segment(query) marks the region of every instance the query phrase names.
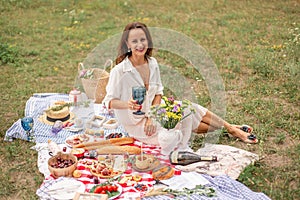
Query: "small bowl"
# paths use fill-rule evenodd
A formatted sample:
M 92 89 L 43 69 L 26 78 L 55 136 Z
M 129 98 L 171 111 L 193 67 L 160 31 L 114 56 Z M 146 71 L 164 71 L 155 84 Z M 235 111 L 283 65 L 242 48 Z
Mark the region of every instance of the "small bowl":
M 123 133 L 121 132 L 111 132 L 113 133 L 109 133 L 109 134 L 105 136 L 105 139 L 120 138 L 121 138 L 125 137 Z
M 48 168 L 51 174 L 54 178 L 57 178 L 63 176 L 68 177 L 72 177 L 74 171 L 77 167 L 78 160 L 77 157 L 72 154 L 64 154 L 60 152 L 58 154 L 52 157 L 48 160 Z M 59 159 L 64 160 L 70 160 L 74 163 L 73 164 L 67 167 L 57 168 L 59 167 L 53 167 L 53 165 L 57 164 Z
M 95 127 L 100 128 L 103 124 L 106 119 L 106 117 L 104 116 L 99 115 L 95 115 L 95 117 L 94 115 L 90 121 L 91 125 Z
M 71 150 L 71 154 L 72 154 L 78 158 L 83 158 L 84 156 L 85 149 L 83 148 L 74 148 Z
M 154 160 L 152 156 L 144 155 L 143 154 L 143 158 L 141 155 L 138 155 L 137 157 L 136 155 L 135 164 L 138 169 L 146 169 L 148 168 L 153 164 Z
M 109 129 L 113 129 L 117 128 L 118 124 L 118 122 L 116 118 L 112 118 L 108 120 L 103 124 L 103 126 L 104 128 Z

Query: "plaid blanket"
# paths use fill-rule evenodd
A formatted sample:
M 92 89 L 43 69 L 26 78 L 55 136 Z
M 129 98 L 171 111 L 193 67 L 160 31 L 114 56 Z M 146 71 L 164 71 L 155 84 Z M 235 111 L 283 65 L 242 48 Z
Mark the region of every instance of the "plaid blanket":
M 83 131 L 76 132 L 72 132 L 66 129 L 63 129 L 54 137 L 51 132 L 52 126 L 44 123 L 39 120 L 39 118 L 49 106 L 51 102 L 60 101 L 69 101 L 69 97 L 67 94 L 45 93 L 40 94 L 34 94 L 26 103 L 25 112 L 25 116 L 32 117 L 34 120 L 34 127 L 33 127 L 36 143 L 47 143 L 49 139 L 50 139 L 58 144 L 63 144 L 67 138 L 74 135 L 83 133 Z M 27 136 L 21 125 L 21 119 L 17 120 L 6 132 L 4 140 L 7 141 L 11 141 L 15 138 L 25 140 L 27 140 Z M 117 129 L 111 130 L 105 129 L 103 133 L 108 134 L 113 131 L 121 132 L 127 134 L 124 130 L 121 124 Z M 99 114 L 100 110 L 99 105 L 93 105 L 97 109 L 90 111 L 93 112 L 96 110 L 98 111 L 93 114 Z M 104 114 L 107 118 L 111 118 L 112 116 L 108 114 Z

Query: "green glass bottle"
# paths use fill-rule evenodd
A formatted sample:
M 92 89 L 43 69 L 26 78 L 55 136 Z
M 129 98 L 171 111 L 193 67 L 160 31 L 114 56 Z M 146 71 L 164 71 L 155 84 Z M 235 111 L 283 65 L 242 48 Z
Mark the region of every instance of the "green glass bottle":
M 208 161 L 215 162 L 217 161 L 217 157 L 215 156 L 202 156 L 195 153 L 190 152 L 186 151 L 173 151 L 170 153 L 169 160 L 170 158 L 170 163 L 174 165 L 187 165 L 198 162 L 203 161 Z

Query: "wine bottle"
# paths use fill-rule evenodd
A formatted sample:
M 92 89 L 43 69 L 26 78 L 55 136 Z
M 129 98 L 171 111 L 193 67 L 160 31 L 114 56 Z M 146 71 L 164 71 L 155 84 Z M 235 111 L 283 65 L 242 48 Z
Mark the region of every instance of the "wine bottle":
M 170 163 L 174 165 L 186 165 L 191 164 L 196 162 L 205 161 L 217 161 L 217 157 L 215 156 L 201 156 L 195 153 L 190 152 L 186 151 L 173 151 L 170 153 L 169 160 L 170 158 Z

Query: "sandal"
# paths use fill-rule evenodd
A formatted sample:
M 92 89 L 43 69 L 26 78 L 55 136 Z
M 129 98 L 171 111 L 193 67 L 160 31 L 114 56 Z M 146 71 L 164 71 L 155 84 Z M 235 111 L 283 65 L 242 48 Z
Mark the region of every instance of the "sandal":
M 228 132 L 224 127 L 223 129 L 223 133 L 226 133 L 227 136 L 231 138 L 237 138 L 242 141 L 246 143 L 254 144 L 258 143 L 258 140 L 255 134 L 252 134 L 253 130 L 253 128 L 248 125 L 232 125 L 239 129 L 245 132 L 246 133 L 250 133 L 250 135 L 248 135 L 246 140 L 242 140 L 242 139 L 232 135 L 233 134 L 228 133 Z
M 233 125 L 236 127 L 242 130 L 247 133 L 252 133 L 253 132 L 253 128 L 248 125 L 242 124 L 244 125 L 239 126 L 241 125 Z
M 249 135 L 248 136 L 246 141 L 242 141 L 246 143 L 254 144 L 258 143 L 258 140 L 256 136 L 257 135 L 251 134 Z

